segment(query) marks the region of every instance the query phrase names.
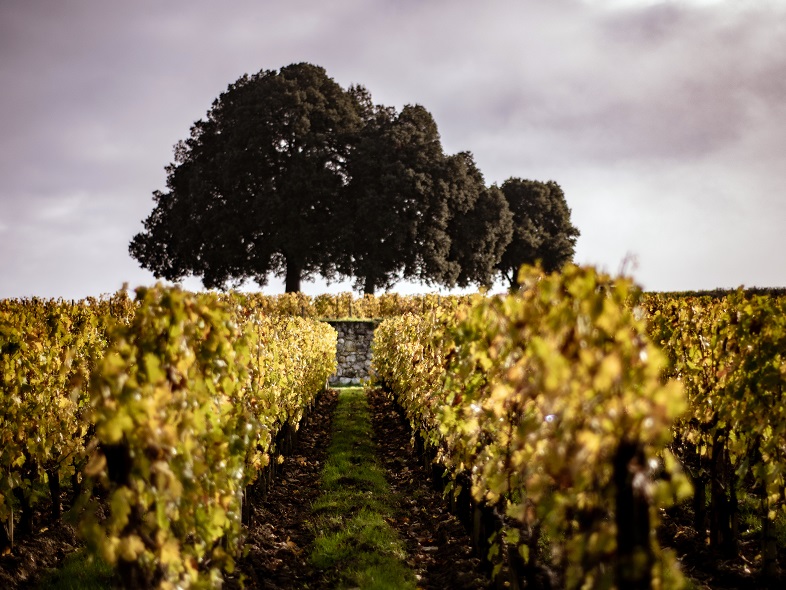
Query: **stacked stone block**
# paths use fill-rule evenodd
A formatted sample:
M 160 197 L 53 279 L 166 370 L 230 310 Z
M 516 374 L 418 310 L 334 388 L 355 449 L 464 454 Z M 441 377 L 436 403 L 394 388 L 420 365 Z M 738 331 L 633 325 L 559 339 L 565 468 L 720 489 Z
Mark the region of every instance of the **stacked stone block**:
M 371 345 L 374 331 L 379 322 L 372 320 L 367 321 L 349 320 L 329 320 L 328 323 L 335 328 L 338 334 L 337 351 L 337 372 L 329 378 L 329 384 L 334 386 L 339 385 L 358 385 L 369 378 L 369 374 L 371 358 Z

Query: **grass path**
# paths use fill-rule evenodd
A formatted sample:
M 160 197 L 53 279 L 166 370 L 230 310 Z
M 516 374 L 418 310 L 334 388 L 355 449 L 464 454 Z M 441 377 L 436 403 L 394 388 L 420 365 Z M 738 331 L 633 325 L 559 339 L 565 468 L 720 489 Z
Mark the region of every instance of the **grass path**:
M 316 538 L 310 560 L 313 566 L 325 573 L 325 581 L 330 587 L 367 589 L 371 590 L 416 588 L 415 575 L 405 564 L 406 552 L 404 544 L 386 521 L 393 513 L 392 493 L 376 457 L 367 398 L 363 388 L 341 389 L 333 422 L 333 433 L 322 475 L 321 494 L 312 508 Z

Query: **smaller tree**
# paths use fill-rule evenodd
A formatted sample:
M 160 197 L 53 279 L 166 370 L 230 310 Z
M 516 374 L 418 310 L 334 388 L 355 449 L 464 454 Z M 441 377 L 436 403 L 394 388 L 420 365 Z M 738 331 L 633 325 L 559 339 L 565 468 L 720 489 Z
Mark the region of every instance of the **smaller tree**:
M 364 125 L 347 163 L 348 183 L 336 204 L 342 224 L 339 229 L 336 268 L 340 275 L 355 278 L 355 286 L 370 295 L 378 288 L 388 288 L 402 278 L 415 276 L 422 265 L 423 251 L 421 243 L 434 227 L 443 224 L 444 215 L 435 216 L 428 212 L 429 203 L 434 200 L 434 188 L 439 177 L 444 156 L 436 124 L 428 111 L 420 105 L 408 105 L 399 113 L 393 108 L 373 105 L 367 92 L 352 88 L 364 110 Z
M 451 187 L 449 192 L 453 197 L 453 214 L 447 231 L 451 237 L 448 270 L 452 271 L 446 278 L 447 283 L 465 288 L 471 284 L 489 287 L 493 284 L 499 262 L 513 236 L 513 218 L 502 191 L 496 186 L 486 187 L 483 175 L 477 167 L 470 152 L 461 152 L 447 159 L 447 184 Z
M 521 265 L 539 263 L 546 272 L 554 272 L 572 260 L 575 253 L 575 245 L 580 232 L 571 222 L 570 216 L 571 212 L 561 188 L 555 181 L 543 182 L 511 178 L 503 183 L 501 189 L 513 218 L 513 236 L 496 268 L 508 281 L 512 290 L 518 288 L 518 271 Z
M 355 286 L 370 295 L 380 288 L 388 288 L 402 278 L 418 280 L 430 285 L 467 286 L 472 283 L 487 285 L 493 283 L 494 267 L 510 238 L 512 218 L 499 189 L 487 189 L 470 152 L 463 152 L 450 156 L 444 155 L 436 123 L 430 113 L 421 105 L 406 105 L 399 114 L 394 108 L 374 105 L 365 89 L 353 88 L 353 92 L 364 109 L 364 125 L 347 163 L 348 183 L 337 206 L 342 212 L 336 268 L 340 275 L 355 277 Z

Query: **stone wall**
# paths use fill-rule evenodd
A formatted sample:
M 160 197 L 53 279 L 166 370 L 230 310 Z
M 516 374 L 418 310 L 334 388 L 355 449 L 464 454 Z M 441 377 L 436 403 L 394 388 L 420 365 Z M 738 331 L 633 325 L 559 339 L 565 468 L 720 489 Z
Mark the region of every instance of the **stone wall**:
M 337 354 L 337 373 L 329 378 L 329 385 L 357 385 L 369 378 L 369 373 L 371 357 L 371 345 L 374 331 L 379 322 L 371 320 L 367 321 L 347 320 L 328 320 L 326 321 L 338 331 Z

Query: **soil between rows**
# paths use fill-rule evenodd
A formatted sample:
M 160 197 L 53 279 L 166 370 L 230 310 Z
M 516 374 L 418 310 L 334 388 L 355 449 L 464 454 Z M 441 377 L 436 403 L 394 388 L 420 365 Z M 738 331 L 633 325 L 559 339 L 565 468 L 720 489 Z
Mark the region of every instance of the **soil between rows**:
M 419 588 L 437 590 L 448 589 L 469 590 L 489 588 L 489 580 L 480 572 L 480 560 L 473 555 L 469 538 L 461 524 L 447 511 L 445 499 L 430 487 L 429 479 L 410 444 L 410 434 L 388 399 L 380 392 L 370 391 L 369 402 L 379 459 L 394 496 L 395 514 L 387 520 L 405 543 L 408 551 L 407 563 L 416 573 Z M 337 399 L 336 391 L 329 391 L 320 398 L 308 422 L 300 431 L 295 452 L 284 460 L 277 481 L 264 499 L 254 503 L 252 521 L 247 540 L 248 554 L 238 563 L 238 570 L 245 578 L 245 587 L 278 590 L 297 588 L 326 588 L 318 571 L 308 563 L 308 554 L 315 535 L 310 524 L 310 506 L 319 495 L 320 474 L 330 439 L 332 415 Z M 238 588 L 236 574 L 228 586 Z
M 480 559 L 474 555 L 469 536 L 461 523 L 448 509 L 448 505 L 442 494 L 431 487 L 429 476 L 411 444 L 411 432 L 396 411 L 394 405 L 381 391 L 373 389 L 368 393 L 379 459 L 386 472 L 386 477 L 398 501 L 396 514 L 389 522 L 406 543 L 409 555 L 408 564 L 418 576 L 420 588 L 437 590 L 448 589 L 484 589 L 492 587 L 490 581 L 481 571 Z
M 319 574 L 308 562 L 308 552 L 315 535 L 308 525 L 311 505 L 319 495 L 320 476 L 331 434 L 332 415 L 339 397 L 333 389 L 319 396 L 306 424 L 298 432 L 296 447 L 291 455 L 285 457 L 278 470 L 278 476 L 264 498 L 251 498 L 251 521 L 248 528 L 246 542 L 247 554 L 239 560 L 236 574 L 229 578 L 227 586 L 231 589 L 239 588 L 238 579 L 243 576 L 245 589 L 270 589 L 319 588 Z

